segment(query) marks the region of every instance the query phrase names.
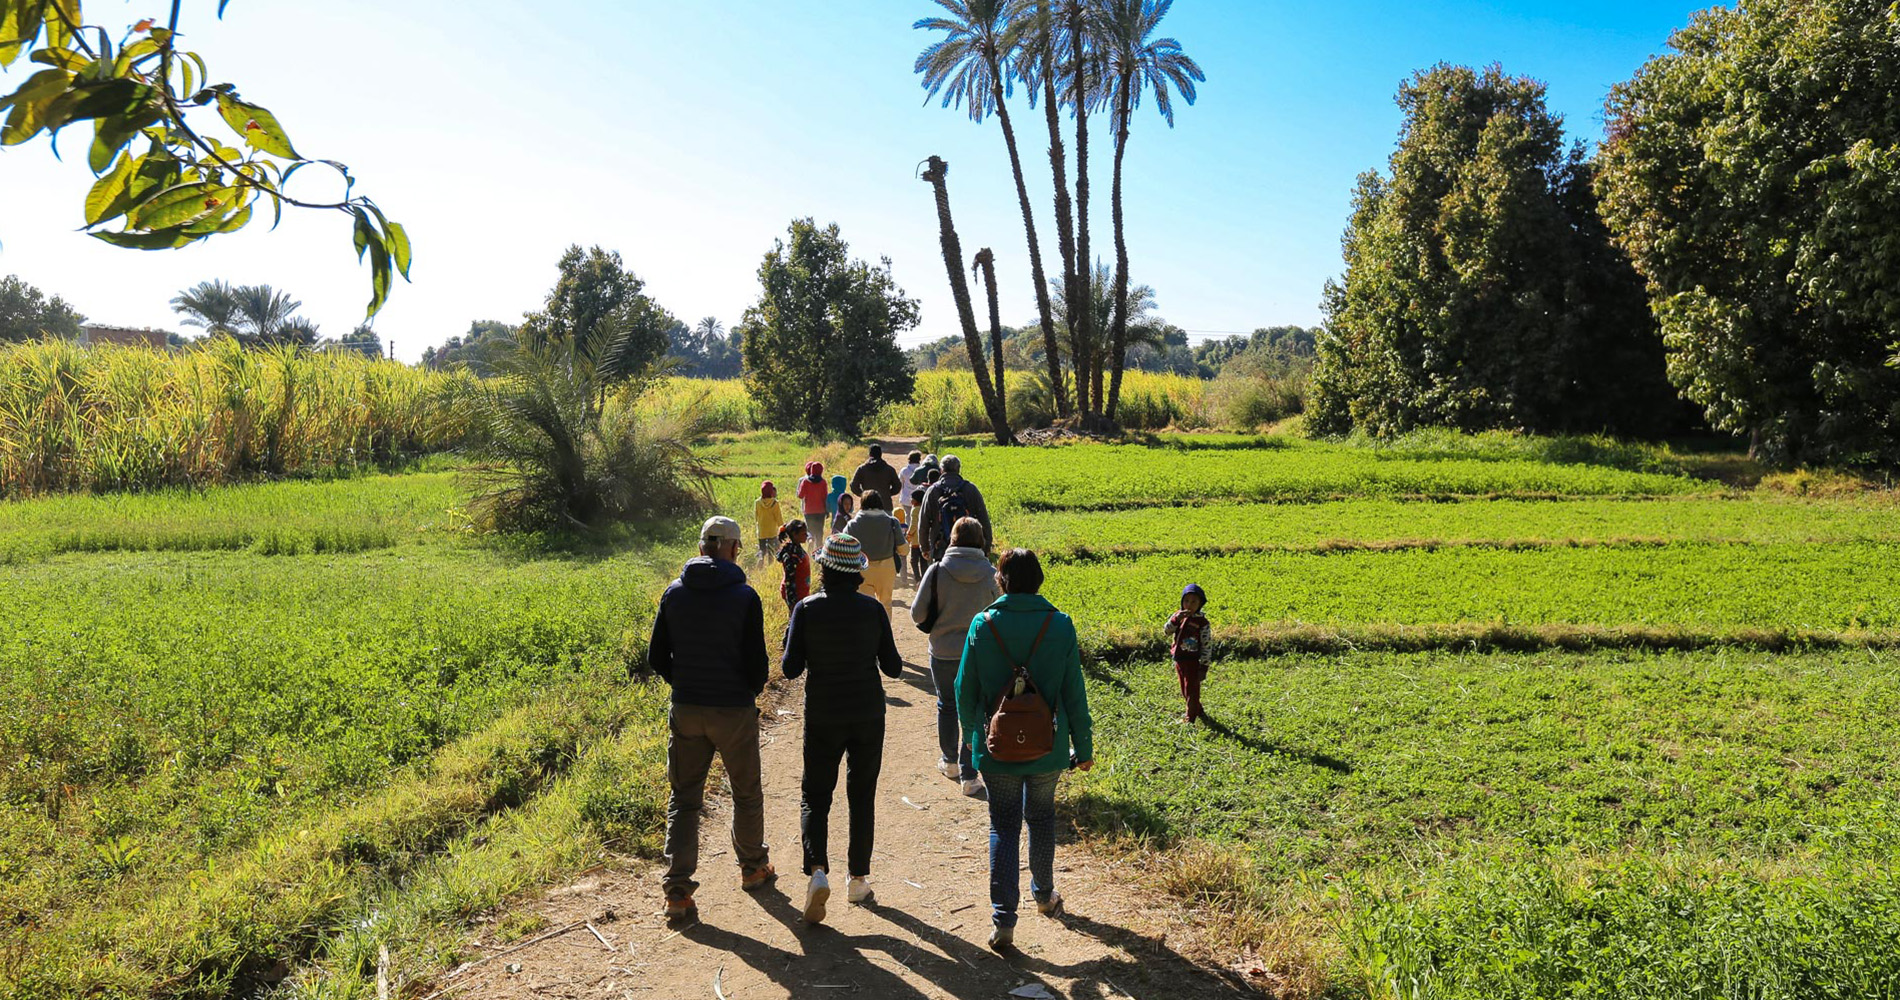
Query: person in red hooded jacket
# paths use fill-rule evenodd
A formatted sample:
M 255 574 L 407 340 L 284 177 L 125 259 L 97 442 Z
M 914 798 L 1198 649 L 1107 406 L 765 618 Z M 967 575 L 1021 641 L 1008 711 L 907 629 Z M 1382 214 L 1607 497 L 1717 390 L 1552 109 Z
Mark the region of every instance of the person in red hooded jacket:
M 810 545 L 816 547 L 829 532 L 830 514 L 827 499 L 830 491 L 824 477 L 824 468 L 822 463 L 814 461 L 806 464 L 806 476 L 799 480 L 796 495 L 802 503 L 803 518 L 811 534 Z

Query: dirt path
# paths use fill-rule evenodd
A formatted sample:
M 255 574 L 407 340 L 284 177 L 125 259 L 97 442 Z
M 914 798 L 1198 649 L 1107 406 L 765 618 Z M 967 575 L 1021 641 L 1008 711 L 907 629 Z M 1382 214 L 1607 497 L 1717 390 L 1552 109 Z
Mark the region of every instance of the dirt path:
M 806 881 L 800 873 L 798 818 L 802 693 L 792 689 L 766 735 L 763 755 L 767 838 L 780 877 L 777 886 L 745 894 L 726 840 L 729 818 L 724 801 L 712 805 L 703 824 L 698 923 L 670 929 L 662 918 L 657 866 L 643 863 L 559 888 L 523 908 L 544 915 L 551 930 L 590 920 L 612 951 L 584 925 L 490 961 L 446 982 L 455 997 L 562 998 L 678 997 L 735 1000 L 860 996 L 899 999 L 1037 996 L 1072 998 L 1210 998 L 1243 995 L 1231 978 L 1193 965 L 1166 945 L 1169 930 L 1181 927 L 1180 906 L 1118 881 L 1110 865 L 1065 842 L 1058 850 L 1056 879 L 1070 913 L 1056 920 L 1036 915 L 1025 881 L 1016 950 L 999 954 L 985 947 L 988 930 L 987 808 L 936 772 L 935 713 L 925 641 L 899 606 L 897 637 L 907 665 L 901 681 L 888 681 L 887 745 L 877 794 L 878 834 L 872 876 L 878 903 L 869 907 L 847 906 L 841 870 L 823 926 L 809 927 L 799 919 Z M 842 775 L 831 824 L 833 857 L 842 862 L 847 831 Z

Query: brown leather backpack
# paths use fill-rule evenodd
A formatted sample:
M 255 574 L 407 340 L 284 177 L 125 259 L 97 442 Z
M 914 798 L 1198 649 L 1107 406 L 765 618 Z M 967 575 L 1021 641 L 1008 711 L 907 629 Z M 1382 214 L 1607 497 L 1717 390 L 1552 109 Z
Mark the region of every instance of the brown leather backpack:
M 1027 673 L 1027 667 L 1053 619 L 1053 613 L 1047 616 L 1030 649 L 1027 660 L 1019 664 L 1011 655 L 993 620 L 990 632 L 1015 676 L 999 698 L 989 722 L 985 745 L 987 755 L 994 760 L 1006 763 L 1024 763 L 1037 761 L 1054 750 L 1055 720 L 1052 706 Z

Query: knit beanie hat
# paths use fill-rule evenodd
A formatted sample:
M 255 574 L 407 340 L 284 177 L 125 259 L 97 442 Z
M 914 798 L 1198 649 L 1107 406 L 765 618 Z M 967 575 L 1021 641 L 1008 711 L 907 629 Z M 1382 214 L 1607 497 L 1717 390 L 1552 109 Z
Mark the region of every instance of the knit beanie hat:
M 848 534 L 840 533 L 830 535 L 817 559 L 821 565 L 837 571 L 849 573 L 862 573 L 868 565 L 868 561 L 862 552 L 862 546 L 858 539 Z

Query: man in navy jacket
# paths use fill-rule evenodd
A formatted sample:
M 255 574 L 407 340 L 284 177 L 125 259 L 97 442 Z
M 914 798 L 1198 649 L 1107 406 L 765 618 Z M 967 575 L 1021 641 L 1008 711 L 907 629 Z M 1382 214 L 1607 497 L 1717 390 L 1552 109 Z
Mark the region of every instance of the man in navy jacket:
M 769 659 L 764 639 L 762 604 L 736 560 L 743 540 L 737 522 L 718 516 L 705 522 L 701 532 L 700 556 L 689 561 L 661 598 L 648 651 L 649 668 L 673 687 L 669 723 L 668 770 L 671 794 L 667 810 L 664 887 L 667 918 L 680 922 L 696 916 L 694 875 L 697 869 L 699 820 L 709 770 L 715 752 L 722 760 L 730 782 L 733 806 L 732 845 L 746 890 L 761 887 L 775 878 L 764 841 L 758 698 L 768 679 Z

